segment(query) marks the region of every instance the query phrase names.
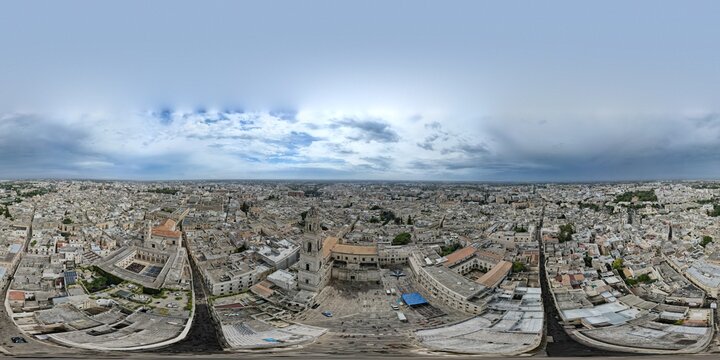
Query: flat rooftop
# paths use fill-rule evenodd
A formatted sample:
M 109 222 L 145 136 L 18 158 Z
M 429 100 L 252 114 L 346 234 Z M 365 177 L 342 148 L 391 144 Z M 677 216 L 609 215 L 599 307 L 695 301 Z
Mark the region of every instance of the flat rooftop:
M 441 284 L 467 299 L 471 298 L 484 290 L 485 286 L 474 282 L 451 270 L 444 266 L 427 266 L 422 268 L 433 278 Z

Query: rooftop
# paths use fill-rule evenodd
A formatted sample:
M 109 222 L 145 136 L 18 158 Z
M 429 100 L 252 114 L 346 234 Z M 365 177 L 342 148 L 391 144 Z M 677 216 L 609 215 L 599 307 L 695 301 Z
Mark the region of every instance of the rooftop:
M 338 253 L 356 255 L 377 255 L 378 253 L 377 246 L 374 245 L 372 246 L 348 245 L 344 244 L 336 244 L 332 250 L 333 252 Z
M 443 266 L 427 266 L 422 268 L 433 278 L 445 287 L 467 299 L 469 299 L 476 295 L 485 289 L 485 286 L 474 282 L 455 272 Z

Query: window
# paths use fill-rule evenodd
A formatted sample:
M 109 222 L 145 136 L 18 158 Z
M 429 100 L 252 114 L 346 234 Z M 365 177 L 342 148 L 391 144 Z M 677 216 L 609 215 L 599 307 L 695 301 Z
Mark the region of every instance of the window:
M 311 252 L 312 250 L 312 243 L 308 242 L 307 247 L 307 252 Z
M 308 284 L 309 284 L 309 279 L 305 279 L 305 283 Z
M 309 263 L 306 263 L 306 271 L 309 271 L 310 270 L 310 266 Z

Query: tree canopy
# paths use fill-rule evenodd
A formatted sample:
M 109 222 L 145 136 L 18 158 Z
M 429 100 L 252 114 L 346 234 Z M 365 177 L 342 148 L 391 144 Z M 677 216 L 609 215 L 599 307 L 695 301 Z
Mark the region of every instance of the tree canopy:
M 613 261 L 612 266 L 613 269 L 618 270 L 622 269 L 624 265 L 624 261 L 622 258 L 618 258 Z
M 560 230 L 558 237 L 559 242 L 563 243 L 571 240 L 572 236 L 575 232 L 575 230 L 573 224 L 569 223 L 567 224 L 559 226 Z
M 702 239 L 700 243 L 701 246 L 704 247 L 708 244 L 712 242 L 713 242 L 713 238 L 710 236 L 706 235 L 702 237 Z
M 392 240 L 392 245 L 405 245 L 411 242 L 411 234 L 406 232 L 404 232 L 399 234 Z

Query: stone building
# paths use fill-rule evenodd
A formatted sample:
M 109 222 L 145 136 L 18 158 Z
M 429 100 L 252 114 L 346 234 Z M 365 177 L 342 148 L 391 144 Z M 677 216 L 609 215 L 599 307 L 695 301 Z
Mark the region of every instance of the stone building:
M 344 244 L 340 243 L 340 239 L 336 237 L 323 237 L 320 217 L 316 208 L 312 207 L 308 212 L 305 218 L 305 226 L 298 266 L 298 287 L 302 290 L 318 292 L 332 279 L 347 281 L 380 281 L 379 257 L 377 246 L 361 246 Z

